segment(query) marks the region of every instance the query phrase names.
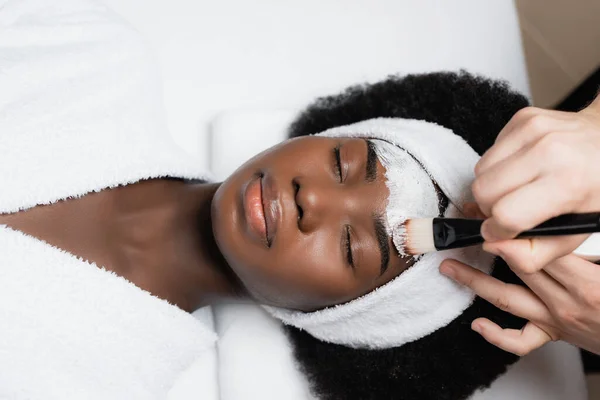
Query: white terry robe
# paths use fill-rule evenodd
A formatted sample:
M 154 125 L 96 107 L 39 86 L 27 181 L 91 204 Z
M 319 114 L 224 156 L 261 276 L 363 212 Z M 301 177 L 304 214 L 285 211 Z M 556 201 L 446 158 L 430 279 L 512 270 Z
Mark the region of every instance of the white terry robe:
M 174 144 L 166 130 L 159 79 L 149 52 L 139 35 L 103 6 L 88 0 L 0 0 L 0 213 L 8 213 L 148 178 L 173 177 L 196 179 L 207 178 L 196 162 Z M 141 289 L 124 279 L 31 236 L 0 226 L 0 399 L 164 399 L 182 372 L 214 348 L 216 337 L 213 331 L 191 315 Z

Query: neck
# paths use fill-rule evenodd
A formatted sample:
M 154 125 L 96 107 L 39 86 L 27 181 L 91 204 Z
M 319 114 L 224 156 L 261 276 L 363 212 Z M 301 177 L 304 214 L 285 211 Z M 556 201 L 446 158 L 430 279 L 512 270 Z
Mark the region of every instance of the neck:
M 117 252 L 125 266 L 123 275 L 139 286 L 189 312 L 224 298 L 240 297 L 241 288 L 215 243 L 212 229 L 211 210 L 211 202 L 220 184 L 188 183 L 181 180 L 163 179 L 147 181 L 123 188 L 119 193 L 117 227 L 113 229 L 112 237 L 119 233 L 119 248 Z
M 174 230 L 172 234 L 176 241 L 178 251 L 173 260 L 176 265 L 175 271 L 183 275 L 188 283 L 183 289 L 184 304 L 182 308 L 189 311 L 214 303 L 222 299 L 242 297 L 241 285 L 221 253 L 215 241 L 212 228 L 211 207 L 212 200 L 220 184 L 187 183 L 181 186 L 181 195 L 176 197 L 180 199 L 178 203 L 179 211 L 172 226 Z

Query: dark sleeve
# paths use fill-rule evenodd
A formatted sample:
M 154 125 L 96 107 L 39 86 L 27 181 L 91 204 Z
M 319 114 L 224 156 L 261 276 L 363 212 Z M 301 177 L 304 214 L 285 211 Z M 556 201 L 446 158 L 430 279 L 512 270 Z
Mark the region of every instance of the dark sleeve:
M 525 321 L 498 309 L 480 298 L 476 298 L 473 304 L 461 315 L 448 325 L 421 339 L 396 348 L 377 350 L 358 350 L 319 341 L 303 331 L 290 327 L 285 328 L 294 346 L 295 356 L 310 382 L 313 392 L 321 399 L 343 400 L 390 399 L 454 400 L 467 398 L 477 389 L 487 387 L 513 363 L 519 358 L 492 346 L 469 328 L 475 318 L 484 316 L 504 327 L 521 328 Z M 378 117 L 396 117 L 427 120 L 449 128 L 462 137 L 480 154 L 492 145 L 497 134 L 516 112 L 527 105 L 526 98 L 510 90 L 506 84 L 463 73 L 439 73 L 393 77 L 376 84 L 355 86 L 338 95 L 321 98 L 307 108 L 290 127 L 290 136 L 295 137 L 320 132 L 329 128 Z M 501 259 L 497 259 L 493 275 L 504 281 L 522 284 Z

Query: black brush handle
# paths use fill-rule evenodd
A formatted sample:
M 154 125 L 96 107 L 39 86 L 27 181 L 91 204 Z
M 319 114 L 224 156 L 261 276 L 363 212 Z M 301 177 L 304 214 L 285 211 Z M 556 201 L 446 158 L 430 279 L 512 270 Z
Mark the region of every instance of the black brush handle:
M 465 247 L 483 243 L 484 240 L 480 233 L 482 224 L 484 220 L 480 219 L 446 218 L 434 218 L 432 225 L 433 231 L 434 245 L 437 250 L 442 250 Z M 600 232 L 600 213 L 584 213 L 580 214 L 567 214 L 555 217 L 529 230 L 520 233 L 517 237 L 519 238 L 541 236 L 554 236 L 593 233 Z
M 567 214 L 555 217 L 529 230 L 525 231 L 518 235 L 518 237 L 547 236 L 554 236 L 580 234 L 600 232 L 600 213 L 584 213 L 580 214 Z
M 484 241 L 480 233 L 482 224 L 484 220 L 480 219 L 450 218 L 434 218 L 432 224 L 434 245 L 437 250 L 442 250 L 465 247 L 483 243 Z

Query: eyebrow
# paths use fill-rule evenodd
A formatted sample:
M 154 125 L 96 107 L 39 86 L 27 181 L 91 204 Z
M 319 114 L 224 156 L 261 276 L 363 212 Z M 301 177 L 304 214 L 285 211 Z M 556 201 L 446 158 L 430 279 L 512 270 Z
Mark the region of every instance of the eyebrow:
M 374 214 L 373 217 L 374 227 L 379 249 L 381 254 L 381 259 L 380 276 L 384 274 L 388 268 L 390 256 L 390 247 L 387 232 L 383 218 L 383 216 L 379 214 Z
M 366 168 L 365 180 L 368 182 L 372 182 L 376 180 L 377 174 L 377 156 L 374 143 L 370 140 L 366 140 L 367 147 Z

